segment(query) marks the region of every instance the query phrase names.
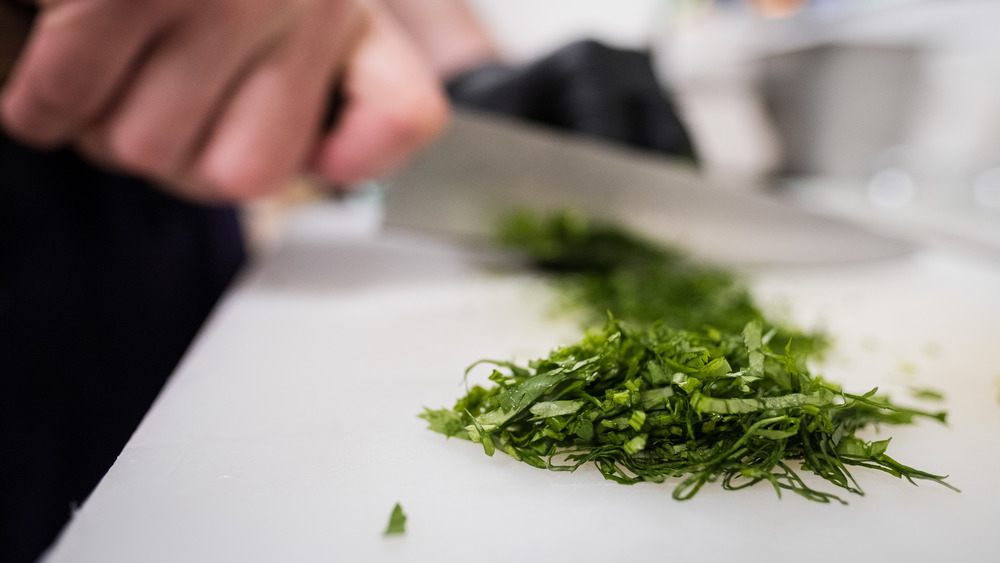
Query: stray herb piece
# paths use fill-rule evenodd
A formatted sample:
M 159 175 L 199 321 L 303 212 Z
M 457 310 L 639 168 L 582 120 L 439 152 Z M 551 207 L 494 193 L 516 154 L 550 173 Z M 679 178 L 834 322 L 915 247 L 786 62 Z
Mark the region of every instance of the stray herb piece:
M 930 401 L 943 401 L 945 398 L 943 393 L 937 390 L 928 388 L 911 388 L 910 390 L 914 398 Z
M 397 535 L 405 533 L 405 525 L 407 518 L 403 512 L 400 504 L 396 502 L 391 514 L 388 525 L 384 533 L 385 536 L 393 535 Z
M 589 331 L 581 342 L 558 349 L 525 367 L 506 362 L 480 362 L 494 365 L 491 389 L 475 386 L 451 409 L 427 410 L 421 415 L 437 432 L 483 444 L 489 456 L 496 449 L 535 467 L 568 472 L 592 462 L 606 478 L 623 484 L 679 478 L 672 495 L 678 500 L 691 499 L 706 483 L 721 482 L 723 489 L 736 490 L 766 481 L 779 493 L 789 490 L 810 500 L 845 502 L 834 494 L 814 489 L 799 475 L 790 460 L 801 460 L 801 468 L 852 494 L 864 494 L 848 468 L 866 467 L 909 480 L 930 480 L 952 488 L 942 477 L 903 465 L 886 454 L 889 440 L 865 441 L 855 432 L 871 425 L 908 423 L 918 416 L 944 421 L 946 415 L 899 407 L 871 392 L 859 395 L 844 392 L 838 386 L 810 374 L 788 349 L 775 351 L 765 344 L 761 322 L 749 322 L 741 333 L 679 331 L 660 323 L 638 325 L 611 318 L 603 329 Z

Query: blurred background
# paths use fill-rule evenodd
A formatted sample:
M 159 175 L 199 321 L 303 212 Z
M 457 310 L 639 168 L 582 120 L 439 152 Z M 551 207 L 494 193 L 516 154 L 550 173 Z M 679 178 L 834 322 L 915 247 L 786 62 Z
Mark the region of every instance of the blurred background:
M 1000 247 L 1000 35 L 995 30 L 1000 18 L 1000 1 L 980 0 L 618 0 L 613 7 L 601 0 L 504 1 L 468 0 L 511 62 L 529 62 L 573 41 L 587 37 L 618 47 L 651 51 L 658 80 L 671 95 L 695 145 L 704 173 L 726 189 L 768 190 L 806 206 L 938 242 L 958 243 L 989 251 Z
M 700 171 L 723 189 L 765 192 L 813 210 L 846 218 L 932 245 L 940 244 L 1000 259 L 1000 35 L 994 30 L 1000 19 L 1000 3 L 995 0 L 617 0 L 613 6 L 604 0 L 505 0 L 466 0 L 498 46 L 505 65 L 526 67 L 579 40 L 595 40 L 610 47 L 650 53 L 657 82 L 669 96 L 693 143 Z M 281 227 L 272 201 L 251 208 L 251 235 L 257 248 L 265 245 Z M 278 204 L 279 208 L 310 197 L 294 190 Z

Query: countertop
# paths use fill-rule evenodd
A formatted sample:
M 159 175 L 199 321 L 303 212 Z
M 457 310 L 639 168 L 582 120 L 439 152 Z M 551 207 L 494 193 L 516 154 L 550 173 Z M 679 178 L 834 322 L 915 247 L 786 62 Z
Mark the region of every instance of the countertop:
M 854 471 L 867 496 L 847 498 L 849 506 L 813 504 L 789 493 L 780 499 L 765 485 L 733 493 L 708 485 L 692 501 L 672 501 L 671 483 L 622 486 L 606 480 L 593 468 L 557 474 L 518 463 L 500 453 L 490 459 L 477 445 L 432 433 L 417 415 L 425 407 L 451 406 L 462 393 L 462 371 L 479 358 L 527 360 L 580 337 L 578 322 L 559 313 L 547 283 L 490 252 L 419 233 L 381 229 L 378 202 L 312 203 L 295 214 L 280 245 L 253 264 L 221 303 L 114 466 L 72 520 L 45 560 L 49 563 L 140 561 L 486 561 L 597 560 L 628 557 L 714 561 L 996 561 L 996 524 L 1000 519 L 1000 439 L 1000 368 L 993 356 L 1000 331 L 1000 264 L 937 249 L 855 263 L 748 267 L 744 270 L 761 301 L 774 313 L 829 330 L 837 342 L 829 360 L 813 370 L 858 392 L 878 386 L 902 403 L 949 410 L 948 426 L 931 422 L 868 433 L 872 438 L 894 436 L 888 452 L 899 461 L 935 473 L 947 474 L 961 494 L 931 483 L 912 484 L 875 471 Z M 405 535 L 382 537 L 391 511 L 398 501 L 409 518 Z M 946 394 L 944 403 L 921 403 L 909 394 L 912 387 L 932 387 Z

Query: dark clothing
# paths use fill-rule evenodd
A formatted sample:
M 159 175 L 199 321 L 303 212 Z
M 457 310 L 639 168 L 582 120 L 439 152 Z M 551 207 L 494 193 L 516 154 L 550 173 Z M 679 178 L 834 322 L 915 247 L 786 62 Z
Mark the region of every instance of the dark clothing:
M 87 164 L 70 151 L 44 152 L 30 150 L 0 135 L 0 505 L 0 562 L 33 561 L 53 539 L 70 514 L 71 508 L 81 503 L 114 461 L 216 301 L 241 264 L 244 252 L 234 210 L 201 207 L 174 200 L 139 180 L 108 173 Z
M 528 65 L 516 66 L 493 64 L 473 68 L 449 80 L 447 86 L 449 96 L 458 105 L 521 118 L 553 127 L 670 155 L 694 159 L 695 152 L 687 131 L 668 96 L 655 77 L 649 53 L 609 47 L 595 41 L 585 40 L 568 45 Z

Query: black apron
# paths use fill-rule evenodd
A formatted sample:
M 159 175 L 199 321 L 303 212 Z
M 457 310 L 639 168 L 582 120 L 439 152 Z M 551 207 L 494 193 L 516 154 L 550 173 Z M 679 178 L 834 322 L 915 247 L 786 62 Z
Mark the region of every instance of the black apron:
M 86 163 L 69 150 L 39 153 L 0 135 L 0 562 L 33 561 L 54 538 L 74 507 L 82 502 L 113 462 L 243 260 L 243 248 L 235 212 L 228 208 L 205 208 L 175 200 L 139 180 L 105 172 Z

